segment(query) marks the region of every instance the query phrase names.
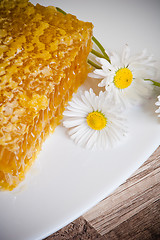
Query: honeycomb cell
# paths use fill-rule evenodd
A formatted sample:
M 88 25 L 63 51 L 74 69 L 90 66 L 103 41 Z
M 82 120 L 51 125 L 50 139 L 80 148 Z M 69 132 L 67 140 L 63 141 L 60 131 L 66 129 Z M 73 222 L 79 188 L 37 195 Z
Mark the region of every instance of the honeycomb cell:
M 56 10 L 54 7 L 44 7 L 38 4 L 35 6 L 26 0 L 1 0 L 0 3 L 0 189 L 5 190 L 12 190 L 24 179 L 26 171 L 29 169 L 41 148 L 43 142 L 50 133 L 54 131 L 55 127 L 59 124 L 62 118 L 62 114 L 67 103 L 71 99 L 72 95 L 85 80 L 89 70 L 87 63 L 87 58 L 92 46 L 91 38 L 93 25 L 90 23 L 81 21 L 71 14 L 64 15 Z

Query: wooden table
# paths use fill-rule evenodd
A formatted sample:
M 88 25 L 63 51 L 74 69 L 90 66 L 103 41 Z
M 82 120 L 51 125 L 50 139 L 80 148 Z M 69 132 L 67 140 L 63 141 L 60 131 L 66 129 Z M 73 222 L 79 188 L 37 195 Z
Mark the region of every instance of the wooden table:
M 46 238 L 45 240 L 84 240 L 88 239 L 109 240 L 148 240 L 152 239 L 156 240 L 160 239 L 160 146 L 153 154 L 131 177 L 114 192 L 85 214 L 59 231 Z

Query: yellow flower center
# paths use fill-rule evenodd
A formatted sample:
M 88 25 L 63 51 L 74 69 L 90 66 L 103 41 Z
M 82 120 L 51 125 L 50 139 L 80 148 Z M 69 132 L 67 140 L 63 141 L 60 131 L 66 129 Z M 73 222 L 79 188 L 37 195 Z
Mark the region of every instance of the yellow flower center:
M 101 130 L 105 127 L 107 123 L 107 119 L 106 118 L 101 112 L 94 111 L 90 113 L 89 113 L 86 119 L 87 119 L 87 123 L 89 127 L 95 130 Z
M 127 68 L 123 68 L 119 69 L 116 73 L 114 77 L 114 83 L 117 88 L 122 89 L 129 87 L 131 85 L 133 78 L 132 72 Z

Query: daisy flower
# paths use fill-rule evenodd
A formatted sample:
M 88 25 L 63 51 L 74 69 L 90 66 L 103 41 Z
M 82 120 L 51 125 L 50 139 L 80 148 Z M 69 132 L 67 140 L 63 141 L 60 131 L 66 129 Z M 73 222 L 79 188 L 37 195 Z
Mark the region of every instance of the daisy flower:
M 97 97 L 91 88 L 89 91 L 86 91 L 78 96 L 74 94 L 72 99 L 64 112 L 64 118 L 63 125 L 69 130 L 68 132 L 71 137 L 75 142 L 77 144 L 83 147 L 90 149 L 104 149 L 113 145 L 125 135 L 126 131 L 125 120 L 119 107 L 114 105 L 106 95 L 107 94 L 101 91 Z
M 98 86 L 106 88 L 107 94 L 111 95 L 116 103 L 122 103 L 124 107 L 129 103 L 133 104 L 134 103 L 138 103 L 145 98 L 151 96 L 153 85 L 151 81 L 145 81 L 153 78 L 155 73 L 154 61 L 152 60 L 152 56 L 148 56 L 145 49 L 141 55 L 130 56 L 130 50 L 128 46 L 129 45 L 125 45 L 124 50 L 123 48 L 122 56 L 120 56 L 114 52 L 110 54 L 108 54 L 110 61 L 108 61 L 104 58 L 96 58 L 97 62 L 100 63 L 102 69 L 98 69 L 94 70 L 94 72 L 89 74 L 90 77 L 97 78 L 102 78 L 102 80 Z
M 157 106 L 158 106 L 158 109 L 154 112 L 158 113 L 158 117 L 160 117 L 160 94 L 158 97 L 158 101 L 154 104 Z

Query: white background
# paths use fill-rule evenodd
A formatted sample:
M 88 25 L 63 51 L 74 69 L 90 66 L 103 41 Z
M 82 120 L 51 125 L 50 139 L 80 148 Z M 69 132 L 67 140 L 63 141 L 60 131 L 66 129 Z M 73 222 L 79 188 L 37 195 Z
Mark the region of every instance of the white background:
M 108 195 L 136 170 L 153 152 L 158 146 L 160 142 L 160 122 L 154 112 L 156 108 L 154 105 L 155 99 L 151 99 L 148 103 L 141 107 L 132 108 L 128 111 L 129 133 L 127 137 L 115 148 L 107 151 L 99 152 L 91 152 L 77 147 L 68 137 L 64 128 L 60 126 L 56 130 L 54 134 L 47 139 L 39 156 L 35 165 L 29 173 L 24 183 L 18 188 L 12 192 L 0 192 L 0 239 L 5 240 L 34 240 L 43 238 L 62 227 L 81 215 L 86 211 Z M 80 19 L 87 21 L 92 21 L 94 25 L 94 34 L 101 42 L 105 48 L 120 52 L 125 43 L 128 43 L 131 48 L 133 54 L 141 51 L 145 48 L 159 60 L 160 50 L 160 45 L 159 41 L 160 37 L 160 0 L 149 0 L 112 0 L 114 1 L 104 0 L 95 1 L 87 0 L 75 1 L 71 0 L 63 1 L 59 0 L 55 1 L 38 1 L 44 5 L 52 5 L 60 7 L 65 11 L 74 14 Z

